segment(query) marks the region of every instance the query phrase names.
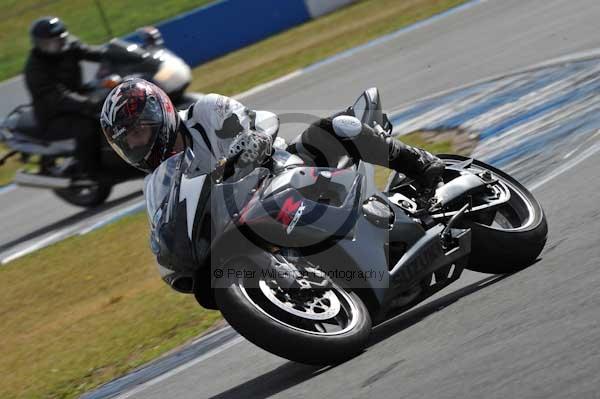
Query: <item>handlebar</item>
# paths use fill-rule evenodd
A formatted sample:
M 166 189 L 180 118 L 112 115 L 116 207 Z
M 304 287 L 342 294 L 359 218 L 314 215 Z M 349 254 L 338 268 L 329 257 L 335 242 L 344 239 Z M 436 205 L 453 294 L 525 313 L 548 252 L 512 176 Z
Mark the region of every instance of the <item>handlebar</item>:
M 222 182 L 230 177 L 236 172 L 234 167 L 235 163 L 239 158 L 241 156 L 241 152 L 229 157 L 225 157 L 220 159 L 217 164 L 216 168 L 210 174 L 212 181 L 218 184 Z

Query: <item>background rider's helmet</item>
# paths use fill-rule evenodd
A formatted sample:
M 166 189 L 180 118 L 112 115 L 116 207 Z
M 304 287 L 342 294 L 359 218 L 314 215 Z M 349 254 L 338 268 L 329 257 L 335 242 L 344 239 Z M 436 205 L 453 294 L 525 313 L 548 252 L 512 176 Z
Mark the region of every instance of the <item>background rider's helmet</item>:
M 163 161 L 173 155 L 173 149 L 177 135 L 179 121 L 179 117 L 171 101 L 164 91 L 150 82 L 137 78 L 126 80 L 114 88 L 105 100 L 100 119 L 102 129 L 109 144 L 126 162 L 143 171 L 152 172 Z
M 33 47 L 44 54 L 53 55 L 59 54 L 65 51 L 67 48 L 69 33 L 64 23 L 58 17 L 43 17 L 33 22 L 30 28 L 30 35 Z

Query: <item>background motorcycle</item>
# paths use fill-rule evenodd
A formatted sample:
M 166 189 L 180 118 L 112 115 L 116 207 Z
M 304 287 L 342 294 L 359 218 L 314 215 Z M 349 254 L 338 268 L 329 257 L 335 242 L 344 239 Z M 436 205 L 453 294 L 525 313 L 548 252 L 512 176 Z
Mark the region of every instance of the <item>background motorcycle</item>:
M 423 195 L 418 183 L 398 173 L 394 173 L 382 193 L 375 188 L 373 166 L 352 158 L 341 168 L 309 166 L 299 157 L 279 148 L 264 166 L 248 170 L 231 168 L 236 159 L 227 160 L 211 175 L 196 175 L 185 164 L 161 171 L 146 186 L 148 209 L 152 224 L 152 246 L 162 265 L 159 269 L 164 281 L 180 292 L 193 293 L 201 306 L 220 310 L 230 325 L 250 341 L 268 351 L 295 361 L 314 364 L 334 364 L 359 353 L 366 345 L 372 325 L 413 307 L 459 278 L 464 268 L 487 273 L 511 273 L 533 263 L 546 243 L 547 223 L 541 206 L 527 189 L 506 173 L 480 161 L 456 155 L 440 155 L 446 164 L 442 185 L 431 199 Z M 352 108 L 358 119 L 390 134 L 392 126 L 382 112 L 378 91 L 374 88 L 365 91 Z M 278 125 L 275 115 L 258 111 L 256 128 L 276 137 Z M 165 173 L 172 175 L 176 183 L 168 187 L 161 185 Z M 191 242 L 190 256 L 181 255 L 185 242 Z M 348 120 L 347 129 L 361 128 L 359 121 Z M 170 260 L 166 254 L 179 252 L 178 259 Z
M 114 185 L 131 179 L 143 177 L 142 173 L 127 164 L 118 157 L 103 138 L 100 152 L 101 172 L 97 180 L 77 180 L 73 178 L 75 163 L 73 156 L 75 145 L 75 140 L 45 141 L 38 138 L 44 136 L 38 125 L 31 105 L 21 105 L 12 111 L 0 125 L 0 139 L 10 150 L 0 161 L 0 166 L 11 156 L 20 155 L 25 163 L 36 155 L 40 170 L 35 173 L 18 170 L 13 181 L 18 185 L 51 189 L 61 198 L 74 205 L 85 207 L 93 207 L 101 204 L 108 198 Z M 137 44 L 115 38 L 106 45 L 107 57 L 99 66 L 94 79 L 86 84 L 86 93 L 100 105 L 113 87 L 121 82 L 124 77 L 137 76 L 155 83 L 168 94 L 177 108 L 184 109 L 199 99 L 201 94 L 185 92 L 191 81 L 191 72 L 189 66 L 181 59 L 164 47 L 159 31 L 155 28 L 147 28 L 139 32 L 143 43 Z M 98 122 L 98 134 L 103 136 Z M 110 55 L 121 55 L 114 58 Z M 117 59 L 122 61 L 110 61 Z

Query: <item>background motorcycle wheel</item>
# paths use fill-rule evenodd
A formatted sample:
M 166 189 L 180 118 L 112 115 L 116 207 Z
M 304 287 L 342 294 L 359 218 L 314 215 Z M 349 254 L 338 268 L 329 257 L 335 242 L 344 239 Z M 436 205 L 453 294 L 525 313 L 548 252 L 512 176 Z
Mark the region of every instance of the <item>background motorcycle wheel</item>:
M 548 229 L 546 217 L 540 204 L 528 190 L 514 178 L 502 171 L 478 160 L 474 160 L 471 168 L 475 171 L 490 170 L 494 176 L 505 184 L 510 189 L 511 197 L 507 204 L 500 207 L 493 220 L 484 221 L 475 219 L 469 219 L 467 214 L 463 223 L 472 230 L 472 251 L 470 256 L 468 269 L 480 272 L 494 274 L 506 274 L 518 271 L 534 263 L 546 244 Z M 448 165 L 459 163 L 470 158 L 454 155 L 444 155 L 438 155 Z
M 73 205 L 89 208 L 98 206 L 105 202 L 111 193 L 112 189 L 112 185 L 104 184 L 101 183 L 97 185 L 89 187 L 59 189 L 55 189 L 54 192 L 58 197 Z
M 247 288 L 242 280 L 230 280 L 221 282 L 215 290 L 216 301 L 221 312 L 232 327 L 251 342 L 267 351 L 296 362 L 317 365 L 336 364 L 359 354 L 366 345 L 371 329 L 371 319 L 367 309 L 359 297 L 336 284 L 333 287 L 343 303 L 339 313 L 349 311 L 352 315 L 352 319 L 338 331 L 328 331 L 324 326 L 322 331 L 312 330 L 311 320 L 304 320 L 283 310 L 266 297 L 260 287 Z M 319 322 L 323 327 L 327 322 Z M 262 290 L 266 283 L 262 282 Z

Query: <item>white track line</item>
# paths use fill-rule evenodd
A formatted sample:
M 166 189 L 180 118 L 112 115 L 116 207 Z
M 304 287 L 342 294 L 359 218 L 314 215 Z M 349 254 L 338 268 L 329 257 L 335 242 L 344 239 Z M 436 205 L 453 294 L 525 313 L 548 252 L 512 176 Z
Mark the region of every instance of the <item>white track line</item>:
M 297 70 L 293 72 L 276 79 L 257 86 L 244 92 L 234 95 L 233 97 L 238 100 L 242 100 L 244 98 L 258 93 L 266 90 L 281 83 L 285 82 L 299 76 L 303 74 L 303 70 Z
M 190 368 L 197 364 L 210 358 L 236 345 L 244 340 L 243 336 L 239 336 L 229 341 L 199 357 L 177 367 L 168 372 L 137 386 L 131 390 L 117 396 L 113 397 L 113 399 L 126 399 L 151 387 L 165 380 Z
M 29 246 L 6 257 L 0 260 L 0 264 L 4 265 L 14 260 L 38 250 L 68 236 L 69 234 L 63 230 L 60 230 Z
M 84 235 L 92 231 L 96 230 L 121 218 L 144 208 L 144 201 L 140 201 L 121 209 L 119 209 L 106 215 L 90 226 L 86 227 L 77 227 L 77 225 L 72 225 L 64 229 L 58 230 L 46 237 L 34 242 L 28 246 L 10 255 L 0 259 L 0 265 L 3 265 L 31 253 L 75 235 Z M 9 248 L 6 252 L 10 250 Z
M 142 200 L 124 208 L 121 208 L 107 215 L 92 225 L 84 228 L 78 232 L 78 235 L 84 235 L 88 233 L 120 219 L 130 214 L 144 209 L 145 201 Z
M 576 157 L 570 161 L 560 166 L 553 172 L 548 175 L 539 181 L 533 184 L 529 189 L 532 191 L 537 189 L 562 174 L 576 166 L 598 152 L 600 149 L 600 142 L 597 142 L 596 144 L 584 151 Z
M 0 187 L 0 195 L 10 192 L 15 190 L 17 186 L 13 183 L 10 183 L 10 184 Z

